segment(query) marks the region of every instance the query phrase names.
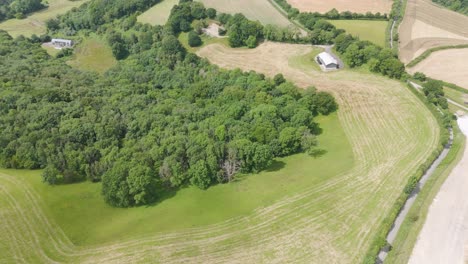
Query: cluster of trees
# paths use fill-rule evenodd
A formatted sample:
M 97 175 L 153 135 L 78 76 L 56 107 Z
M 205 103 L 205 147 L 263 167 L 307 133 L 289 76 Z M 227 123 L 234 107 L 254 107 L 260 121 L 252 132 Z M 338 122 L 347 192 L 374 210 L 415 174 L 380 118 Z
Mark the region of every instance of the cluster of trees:
M 448 102 L 446 98 L 444 96 L 443 86 L 442 82 L 434 80 L 429 80 L 423 84 L 423 91 L 428 101 L 433 104 L 443 109 L 448 109 Z
M 101 25 L 109 24 L 120 18 L 125 18 L 133 15 L 135 18 L 135 23 L 138 12 L 143 12 L 162 0 L 130 0 L 122 1 L 118 0 L 114 1 L 102 0 L 94 0 L 83 4 L 79 7 L 73 9 L 65 14 L 58 17 L 58 18 L 47 20 L 46 25 L 49 31 L 55 33 L 61 32 L 59 33 L 66 35 L 74 35 L 77 31 L 85 29 L 97 31 Z
M 2 0 L 0 3 L 0 21 L 12 18 L 22 19 L 29 13 L 48 7 L 40 0 Z
M 344 19 L 348 20 L 357 19 L 380 20 L 387 20 L 388 18 L 387 14 L 382 14 L 379 12 L 375 13 L 369 12 L 363 14 L 347 11 L 340 12 L 334 8 L 329 11 L 323 14 L 316 12 L 312 13 L 313 17 L 324 18 L 334 20 Z M 288 18 L 295 18 L 301 13 L 298 9 L 293 7 L 285 0 L 274 0 L 282 9 L 288 13 Z
M 399 79 L 403 77 L 405 73 L 405 68 L 403 63 L 398 59 L 397 55 L 393 50 L 386 48 L 382 48 L 368 41 L 362 41 L 350 35 L 344 34 L 340 34 L 335 40 L 335 47 L 338 52 L 341 53 L 344 60 L 349 67 L 358 67 L 366 64 L 372 72 L 380 73 L 391 78 Z
M 309 89 L 304 92 L 285 80 L 280 74 L 273 80 L 252 72 L 224 71 L 185 51 L 174 34 L 164 27 L 136 26 L 128 30 L 136 36 L 128 57 L 103 76 L 78 71 L 67 66 L 62 59 L 52 58 L 36 43 L 22 37 L 13 40 L 4 30 L 0 32 L 0 165 L 9 168 L 44 169 L 43 180 L 51 184 L 67 183 L 85 180 L 102 181 L 102 192 L 105 200 L 111 205 L 123 207 L 149 203 L 155 199 L 162 188 L 176 188 L 189 184 L 205 189 L 214 184 L 228 182 L 238 173 L 260 171 L 268 166 L 273 158 L 313 149 L 316 143 L 316 135 L 320 130 L 314 120 L 317 114 L 328 114 L 336 110 L 337 105 L 330 94 Z M 145 33 L 150 35 L 151 43 L 146 42 Z
M 446 7 L 452 10 L 459 12 L 463 14 L 468 15 L 468 0 L 431 0 L 434 2 L 441 5 Z

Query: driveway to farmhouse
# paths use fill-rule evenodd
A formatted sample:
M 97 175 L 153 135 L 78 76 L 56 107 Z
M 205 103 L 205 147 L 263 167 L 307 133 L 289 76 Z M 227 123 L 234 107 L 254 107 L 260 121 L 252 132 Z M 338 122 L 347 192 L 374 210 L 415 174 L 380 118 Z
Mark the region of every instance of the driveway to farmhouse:
M 468 144 L 465 148 L 463 157 L 451 173 L 445 182 L 431 205 L 424 225 L 418 239 L 409 262 L 411 264 L 435 264 L 452 263 L 450 264 L 467 263 L 465 252 L 468 242 Z M 468 115 L 458 119 L 459 126 L 463 133 L 468 137 Z

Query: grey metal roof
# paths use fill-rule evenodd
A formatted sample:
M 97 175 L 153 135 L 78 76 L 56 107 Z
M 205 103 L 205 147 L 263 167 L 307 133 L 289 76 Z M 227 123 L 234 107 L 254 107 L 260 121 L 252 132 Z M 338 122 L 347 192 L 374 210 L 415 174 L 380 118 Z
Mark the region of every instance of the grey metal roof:
M 323 52 L 318 55 L 318 56 L 322 62 L 326 65 L 334 64 L 338 65 L 338 63 L 336 59 L 332 57 L 329 53 L 325 52 Z

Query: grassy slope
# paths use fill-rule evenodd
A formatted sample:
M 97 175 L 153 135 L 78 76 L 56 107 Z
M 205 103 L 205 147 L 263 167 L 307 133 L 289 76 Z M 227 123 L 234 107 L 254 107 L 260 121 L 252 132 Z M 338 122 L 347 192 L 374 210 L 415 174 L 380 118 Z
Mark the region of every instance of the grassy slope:
M 171 10 L 174 5 L 178 4 L 179 0 L 163 0 L 163 1 L 155 5 L 151 8 L 142 14 L 137 18 L 138 22 L 151 24 L 152 25 L 164 25 L 169 17 L 170 13 Z
M 181 190 L 176 193 L 167 193 L 162 195 L 165 199 L 161 202 L 152 206 L 127 209 L 112 208 L 104 203 L 100 194 L 100 184 L 84 183 L 53 187 L 41 183 L 39 172 L 8 170 L 1 170 L 1 172 L 18 177 L 28 182 L 40 195 L 46 206 L 45 210 L 59 225 L 74 243 L 78 245 L 104 243 L 110 243 L 124 238 L 135 237 L 156 232 L 169 232 L 191 227 L 208 225 L 232 218 L 250 214 L 255 209 L 267 206 L 281 198 L 298 192 L 308 187 L 317 185 L 332 178 L 349 169 L 353 164 L 352 152 L 336 114 L 326 117 L 317 118 L 325 132 L 319 137 L 320 147 L 328 151 L 326 155 L 319 158 L 314 158 L 301 154 L 277 160 L 269 171 L 263 172 L 257 175 L 243 176 L 239 181 L 229 184 L 215 186 L 205 191 L 192 187 Z M 229 210 L 225 209 L 228 204 Z
M 15 37 L 21 35 L 27 36 L 31 36 L 33 34 L 39 35 L 44 34 L 46 30 L 44 22 L 51 18 L 55 18 L 57 15 L 65 13 L 74 7 L 77 7 L 90 0 L 80 0 L 76 1 L 64 0 L 48 0 L 48 8 L 32 14 L 26 18 L 21 20 L 15 19 L 11 19 L 0 23 L 0 29 L 7 30 L 11 36 Z
M 390 252 L 385 262 L 398 264 L 401 263 L 407 263 L 410 257 L 417 240 L 418 235 L 424 224 L 429 208 L 444 182 L 463 155 L 463 150 L 467 140 L 455 125 L 455 134 L 452 148 L 447 157 L 439 166 L 431 177 L 427 182 L 423 189 L 418 196 L 415 202 L 411 208 L 407 218 L 405 219 L 397 236 L 393 244 L 393 248 Z
M 99 73 L 103 73 L 113 66 L 117 64 L 117 61 L 114 57 L 110 48 L 107 44 L 106 41 L 97 36 L 93 34 L 88 37 L 81 43 L 80 43 L 75 47 L 73 59 L 67 62 L 71 66 L 80 70 L 89 71 L 95 71 Z
M 385 34 L 388 23 L 387 21 L 381 21 L 359 20 L 329 20 L 332 24 L 339 28 L 346 30 L 346 32 L 359 37 L 362 40 L 368 40 L 385 48 Z

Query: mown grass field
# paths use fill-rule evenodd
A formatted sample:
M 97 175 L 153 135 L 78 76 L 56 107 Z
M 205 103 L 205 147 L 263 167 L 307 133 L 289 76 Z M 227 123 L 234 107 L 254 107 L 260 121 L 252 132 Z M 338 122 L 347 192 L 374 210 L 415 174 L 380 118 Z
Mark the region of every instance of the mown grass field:
M 105 40 L 93 34 L 89 37 L 85 38 L 83 42 L 78 44 L 74 48 L 74 54 L 71 60 L 67 62 L 69 65 L 80 70 L 87 71 L 95 71 L 102 74 L 103 73 L 118 63 L 114 57 L 111 49 L 108 45 Z
M 252 20 L 257 20 L 264 24 L 272 24 L 285 27 L 293 24 L 285 17 L 267 0 L 197 0 L 203 3 L 206 7 L 210 7 L 215 8 L 219 12 L 234 14 L 237 13 L 242 13 L 248 18 Z
M 65 0 L 48 0 L 48 8 L 34 13 L 29 15 L 27 18 L 19 20 L 17 19 L 11 19 L 0 23 L 0 29 L 6 30 L 10 35 L 14 37 L 21 35 L 29 37 L 33 34 L 40 35 L 45 33 L 46 31 L 45 23 L 48 19 L 55 18 L 57 15 L 65 13 L 74 7 L 77 7 L 90 0 L 79 0 L 75 1 Z
M 388 21 L 380 21 L 358 20 L 330 20 L 328 21 L 338 28 L 346 30 L 347 33 L 357 36 L 362 40 L 367 40 L 372 42 L 383 47 L 385 46 L 385 32 L 387 27 Z
M 163 1 L 155 5 L 151 8 L 145 12 L 138 16 L 137 21 L 141 23 L 146 24 L 145 23 L 153 25 L 164 25 L 167 21 L 169 17 L 170 13 L 171 10 L 173 6 L 179 3 L 179 1 L 177 0 L 163 0 Z
M 244 50 L 230 49 L 220 45 L 209 45 L 198 52 L 199 56 L 207 57 L 211 62 L 226 68 L 239 68 L 243 70 L 254 70 L 272 76 L 279 72 L 302 87 L 314 85 L 319 89 L 333 92 L 340 104 L 339 119 L 353 147 L 356 162 L 354 168 L 338 178 L 336 182 L 330 182 L 314 195 L 304 199 L 306 210 L 295 210 L 301 217 L 300 223 L 307 223 L 307 227 L 299 224 L 289 228 L 289 235 L 275 235 L 279 240 L 296 242 L 292 245 L 282 242 L 282 260 L 313 263 L 329 263 L 339 259 L 341 263 L 360 263 L 377 230 L 409 178 L 430 155 L 437 145 L 440 131 L 435 119 L 429 111 L 402 83 L 364 72 L 347 70 L 324 74 L 313 69 L 314 61 L 297 59 L 315 51 L 310 46 L 273 43 L 266 43 L 254 50 Z M 296 244 L 306 245 L 298 254 Z M 417 117 L 413 120 L 415 112 Z M 253 257 L 249 259 L 259 260 Z
M 439 138 L 439 131 L 435 119 L 420 101 L 401 83 L 368 73 L 345 71 L 324 74 L 312 68 L 314 61 L 297 59 L 318 50 L 305 45 L 266 43 L 255 49 L 231 49 L 219 44 L 207 45 L 197 53 L 224 67 L 258 71 L 270 76 L 280 72 L 301 87 L 314 85 L 335 95 L 340 105 L 339 113 L 317 119 L 324 132 L 318 139 L 325 154 L 317 158 L 301 154 L 277 160 L 269 170 L 256 175 L 240 176 L 238 180 L 230 184 L 216 186 L 204 191 L 194 188 L 186 188 L 174 193 L 162 193 L 162 201 L 146 207 L 119 209 L 108 207 L 99 196 L 100 184 L 84 183 L 52 187 L 40 183 L 39 171 L 1 170 L 0 177 L 0 211 L 3 220 L 0 229 L 0 262 L 7 262 L 19 258 L 31 263 L 54 262 L 105 263 L 190 262 L 219 262 L 268 263 L 273 261 L 318 263 L 331 262 L 353 263 L 360 262 L 375 232 L 408 179 L 435 148 Z

